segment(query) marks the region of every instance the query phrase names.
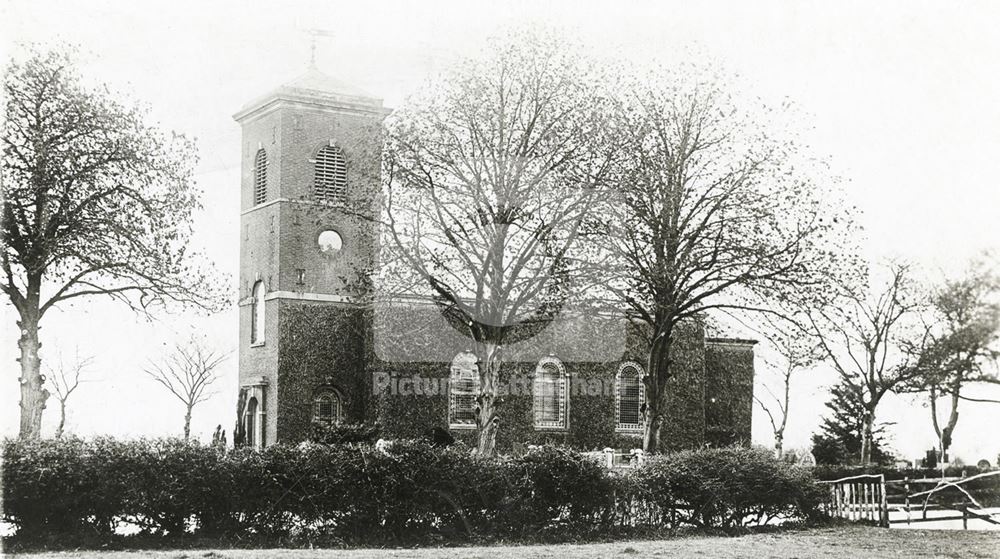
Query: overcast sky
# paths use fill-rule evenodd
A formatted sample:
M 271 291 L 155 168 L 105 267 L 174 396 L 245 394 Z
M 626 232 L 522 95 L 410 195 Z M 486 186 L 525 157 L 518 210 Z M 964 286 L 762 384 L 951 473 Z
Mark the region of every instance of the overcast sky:
M 828 159 L 849 198 L 863 211 L 867 252 L 874 258 L 896 256 L 915 260 L 933 274 L 957 268 L 983 248 L 1000 246 L 998 226 L 1000 159 L 1000 40 L 996 31 L 1000 4 L 981 2 L 710 2 L 695 6 L 679 2 L 333 2 L 33 1 L 5 1 L 0 8 L 0 31 L 6 54 L 14 43 L 62 41 L 81 46 L 83 73 L 149 105 L 152 119 L 161 126 L 197 137 L 201 155 L 196 178 L 204 193 L 205 210 L 198 218 L 195 244 L 227 272 L 236 273 L 238 253 L 239 128 L 230 116 L 244 103 L 303 72 L 310 54 L 306 28 L 322 28 L 335 34 L 318 42 L 317 59 L 320 69 L 382 97 L 391 108 L 453 58 L 476 53 L 486 37 L 507 25 L 538 21 L 555 24 L 613 57 L 670 61 L 693 55 L 715 60 L 739 76 L 749 93 L 776 104 L 787 97 L 799 107 L 812 152 Z M 47 363 L 56 351 L 95 355 L 94 380 L 73 396 L 68 429 L 82 434 L 155 435 L 181 432 L 181 405 L 140 373 L 144 363 L 177 339 L 196 331 L 221 349 L 236 350 L 236 311 L 213 317 L 171 316 L 150 324 L 109 303 L 90 299 L 46 317 L 42 333 Z M 988 457 L 992 463 L 1000 450 L 1000 406 L 965 404 L 953 449 L 968 462 Z M 893 398 L 879 418 L 896 422 L 894 444 L 908 456 L 934 444 L 928 413 L 916 399 Z M 804 444 L 817 423 L 831 374 L 819 370 L 800 381 L 787 439 L 792 446 Z M 0 419 L 5 435 L 17 432 L 16 334 L 12 308 L 4 305 L 0 354 L 7 365 L 0 380 Z M 193 433 L 206 440 L 217 423 L 230 430 L 235 416 L 236 359 L 233 353 L 215 397 L 194 412 Z M 770 444 L 764 414 L 755 409 L 755 440 Z M 54 401 L 46 418 L 46 429 L 54 428 Z

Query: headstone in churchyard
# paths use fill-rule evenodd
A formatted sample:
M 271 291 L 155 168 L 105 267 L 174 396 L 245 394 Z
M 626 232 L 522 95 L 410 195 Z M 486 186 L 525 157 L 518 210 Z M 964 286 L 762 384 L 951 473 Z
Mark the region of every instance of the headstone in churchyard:
M 816 460 L 812 452 L 808 450 L 802 452 L 800 457 L 798 461 L 798 466 L 808 467 L 810 468 L 816 466 Z

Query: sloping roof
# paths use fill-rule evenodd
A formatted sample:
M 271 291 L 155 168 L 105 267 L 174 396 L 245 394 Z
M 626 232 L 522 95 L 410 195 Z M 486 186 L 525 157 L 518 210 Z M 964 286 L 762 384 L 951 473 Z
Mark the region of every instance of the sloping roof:
M 381 101 L 382 100 L 357 87 L 319 71 L 316 67 L 310 67 L 307 72 L 279 87 L 278 90 L 299 90 L 364 98 Z
M 383 100 L 355 86 L 322 72 L 312 65 L 305 73 L 283 84 L 243 106 L 234 116 L 235 120 L 240 120 L 259 109 L 279 100 L 295 101 L 357 109 L 380 112 L 387 112 L 382 106 Z

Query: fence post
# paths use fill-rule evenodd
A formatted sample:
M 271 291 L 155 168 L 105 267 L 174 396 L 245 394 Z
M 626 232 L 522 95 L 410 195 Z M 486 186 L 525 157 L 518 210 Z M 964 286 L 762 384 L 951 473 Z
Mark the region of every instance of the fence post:
M 906 515 L 906 519 L 907 525 L 911 525 L 910 500 L 910 492 L 909 479 L 907 475 L 904 479 L 904 504 Z
M 962 517 L 963 526 L 963 530 L 967 530 L 968 528 L 968 510 L 967 506 L 963 506 L 962 509 L 963 516 Z
M 858 520 L 858 512 L 857 507 L 854 506 L 857 501 L 857 483 L 851 483 L 850 486 L 849 504 L 849 508 L 851 515 L 851 520 L 854 521 Z
M 604 448 L 603 451 L 605 455 L 605 463 L 607 468 L 609 469 L 613 468 L 614 464 L 614 449 L 610 448 Z
M 845 499 L 846 495 L 845 490 L 845 486 L 842 484 L 835 484 L 836 490 L 836 497 L 837 503 L 836 505 L 838 518 L 846 518 L 845 511 Z
M 869 521 L 873 519 L 873 510 L 874 496 L 872 484 L 865 482 L 863 486 L 864 504 L 864 519 Z
M 887 490 L 886 482 L 884 474 L 880 474 L 880 489 L 881 493 L 880 512 L 880 525 L 885 528 L 889 528 L 890 524 L 886 488 Z

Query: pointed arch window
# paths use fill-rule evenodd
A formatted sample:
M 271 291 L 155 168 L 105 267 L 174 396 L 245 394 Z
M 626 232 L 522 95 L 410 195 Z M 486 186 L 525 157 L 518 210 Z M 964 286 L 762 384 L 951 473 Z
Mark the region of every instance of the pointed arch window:
M 326 202 L 338 204 L 345 204 L 347 196 L 347 177 L 346 162 L 343 152 L 339 146 L 324 146 L 317 154 L 315 166 L 314 193 L 316 200 Z
M 568 376 L 561 362 L 556 357 L 548 357 L 541 360 L 536 367 L 535 376 L 533 383 L 533 406 L 535 427 L 539 429 L 568 429 L 568 411 L 569 405 L 568 382 Z
M 257 151 L 254 161 L 254 189 L 253 193 L 254 199 L 254 205 L 258 205 L 264 203 L 267 199 L 267 168 L 268 164 L 266 151 L 262 148 Z
M 642 407 L 644 403 L 645 389 L 642 378 L 643 374 L 641 367 L 635 362 L 624 362 L 619 367 L 615 379 L 616 431 L 630 433 L 643 432 L 644 420 L 642 416 Z
M 265 311 L 265 303 L 264 299 L 266 292 L 263 280 L 258 280 L 254 285 L 252 290 L 251 305 L 251 325 L 250 338 L 251 344 L 264 344 Z
M 330 425 L 339 424 L 343 419 L 343 402 L 340 393 L 334 389 L 330 388 L 325 388 L 317 391 L 314 396 L 313 401 L 313 412 L 312 416 L 313 420 Z
M 449 429 L 471 429 L 476 427 L 476 400 L 479 390 L 479 376 L 477 364 L 477 358 L 472 352 L 465 352 L 457 355 L 452 362 L 449 380 Z

